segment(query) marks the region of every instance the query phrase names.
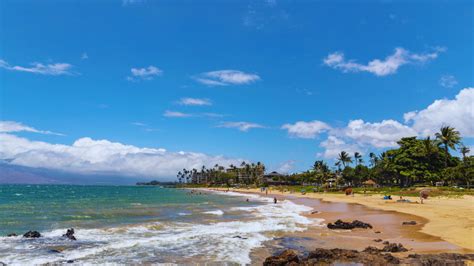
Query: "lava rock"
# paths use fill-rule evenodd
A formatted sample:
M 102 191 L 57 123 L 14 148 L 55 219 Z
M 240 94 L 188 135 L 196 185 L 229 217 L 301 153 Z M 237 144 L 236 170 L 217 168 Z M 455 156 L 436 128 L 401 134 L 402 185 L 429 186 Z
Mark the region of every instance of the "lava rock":
M 358 220 L 355 220 L 351 222 L 345 222 L 339 219 L 334 224 L 330 223 L 326 226 L 330 229 L 341 229 L 348 230 L 356 228 L 364 228 L 362 229 L 372 228 L 372 225 L 363 222 Z
M 28 238 L 37 238 L 41 237 L 41 234 L 37 231 L 30 231 L 26 232 L 23 236 L 23 237 Z
M 15 237 L 18 235 L 15 233 L 11 233 L 6 236 L 8 237 Z
M 375 239 L 372 241 L 377 242 L 382 242 L 384 240 L 380 239 Z
M 74 235 L 75 232 L 73 228 L 69 229 L 68 228 L 66 234 L 63 235 L 63 237 L 66 237 L 71 240 L 75 240 L 73 241 L 77 240 Z
M 393 253 L 400 252 L 404 252 L 408 251 L 402 244 L 398 243 L 399 244 L 393 243 L 387 243 L 382 250 L 384 252 L 389 252 Z
M 267 257 L 263 264 L 265 266 L 282 266 L 290 264 L 298 264 L 300 261 L 296 251 L 294 250 L 289 249 L 284 251 L 280 254 L 275 256 Z

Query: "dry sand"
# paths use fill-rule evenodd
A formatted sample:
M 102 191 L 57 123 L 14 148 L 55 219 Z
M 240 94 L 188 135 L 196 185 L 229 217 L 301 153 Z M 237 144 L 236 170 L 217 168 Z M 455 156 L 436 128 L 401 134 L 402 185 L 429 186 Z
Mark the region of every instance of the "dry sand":
M 354 203 L 363 205 L 372 208 L 387 211 L 393 211 L 417 216 L 426 219 L 426 221 L 420 231 L 429 235 L 438 237 L 448 242 L 469 250 L 474 252 L 474 197 L 470 196 L 465 196 L 458 198 L 432 197 L 424 201 L 424 204 L 410 203 L 400 203 L 396 202 L 397 198 L 390 200 L 382 200 L 383 195 L 367 195 L 357 194 L 354 196 L 347 196 L 342 194 L 324 193 L 308 193 L 304 195 L 297 193 L 281 192 L 277 190 L 270 190 L 271 194 L 287 197 L 312 198 L 331 202 Z M 234 191 L 256 193 L 261 194 L 259 189 L 234 189 Z M 413 202 L 419 201 L 419 198 L 409 197 L 403 197 Z

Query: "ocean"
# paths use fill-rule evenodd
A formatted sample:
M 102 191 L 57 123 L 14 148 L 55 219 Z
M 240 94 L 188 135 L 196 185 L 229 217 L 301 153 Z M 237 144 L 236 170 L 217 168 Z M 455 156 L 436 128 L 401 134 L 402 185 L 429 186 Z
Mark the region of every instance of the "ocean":
M 271 198 L 227 192 L 209 192 L 201 191 L 193 193 L 189 190 L 143 186 L 93 186 L 59 185 L 0 185 L 0 262 L 15 265 L 73 262 L 83 264 L 91 264 L 174 263 L 183 264 L 208 262 L 236 264 L 251 264 L 251 251 L 259 247 L 279 233 L 301 231 L 320 221 L 303 216 L 312 209 L 287 200 L 274 204 Z M 32 239 L 24 238 L 20 235 L 30 230 L 36 230 L 42 234 L 42 238 Z M 77 241 L 72 241 L 62 236 L 68 228 L 74 228 Z M 11 233 L 17 233 L 18 237 L 5 237 Z

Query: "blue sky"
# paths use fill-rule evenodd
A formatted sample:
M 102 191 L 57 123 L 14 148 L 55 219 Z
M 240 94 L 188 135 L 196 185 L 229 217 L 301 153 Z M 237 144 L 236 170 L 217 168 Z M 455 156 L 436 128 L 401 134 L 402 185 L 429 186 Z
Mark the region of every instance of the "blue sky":
M 466 145 L 474 144 L 473 113 L 473 5 L 471 1 L 367 1 L 357 4 L 346 1 L 208 1 L 198 4 L 187 1 L 1 1 L 0 6 L 1 17 L 0 32 L 0 119 L 9 123 L 3 126 L 3 145 L 0 156 L 20 165 L 58 169 L 74 169 L 73 165 L 95 165 L 91 171 L 112 171 L 114 165 L 101 165 L 97 156 L 112 153 L 114 159 L 127 160 L 128 148 L 117 148 L 116 143 L 142 148 L 164 149 L 173 156 L 148 163 L 147 173 L 128 169 L 128 174 L 164 177 L 183 166 L 238 160 L 263 161 L 271 169 L 294 171 L 307 169 L 317 159 L 333 160 L 335 151 L 378 152 L 394 146 L 394 139 L 401 136 L 430 134 L 446 123 L 455 126 L 466 136 Z M 103 149 L 83 158 L 69 148 L 80 138 L 90 138 L 88 145 L 97 146 L 95 141 L 108 140 Z M 56 164 L 37 159 L 39 152 L 45 159 L 52 149 L 59 158 L 65 153 L 70 160 Z M 198 153 L 203 159 L 190 161 L 179 157 L 179 151 Z M 169 171 L 154 175 L 156 168 L 165 168 Z M 17 152 L 20 141 L 23 155 Z M 37 155 L 25 158 L 24 152 Z M 45 148 L 34 141 L 49 145 Z

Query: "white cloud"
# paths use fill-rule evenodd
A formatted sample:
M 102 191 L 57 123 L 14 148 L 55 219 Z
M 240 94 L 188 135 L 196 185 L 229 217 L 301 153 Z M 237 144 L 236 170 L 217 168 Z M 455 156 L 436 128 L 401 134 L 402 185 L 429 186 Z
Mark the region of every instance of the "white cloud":
M 185 105 L 201 106 L 206 105 L 212 105 L 211 101 L 209 99 L 195 98 L 182 98 L 179 102 L 180 104 Z
M 361 152 L 362 148 L 356 144 L 354 143 L 347 143 L 342 139 L 332 135 L 330 135 L 326 140 L 320 143 L 320 147 L 324 148 L 324 152 L 316 154 L 318 155 L 316 156 L 321 156 L 328 159 L 336 159 L 338 154 L 342 151 L 345 151 L 349 153 L 349 154 L 353 154 L 355 152 Z
M 49 131 L 39 130 L 29 126 L 27 126 L 21 123 L 13 121 L 0 121 L 0 133 L 19 132 L 30 132 L 42 134 L 56 135 L 63 136 L 63 134 Z
M 420 111 L 414 111 L 406 113 L 404 116 L 406 123 L 412 123 L 412 128 L 424 135 L 430 135 L 438 131 L 442 125 L 443 126 L 448 125 L 457 129 L 465 137 L 474 137 L 474 88 L 465 88 L 458 93 L 455 98 L 451 100 L 447 99 L 436 100 L 430 105 L 427 108 Z
M 54 76 L 65 75 L 72 75 L 77 73 L 72 72 L 73 65 L 66 63 L 59 63 L 45 64 L 37 62 L 31 63 L 29 67 L 17 66 L 13 66 L 9 64 L 9 63 L 5 61 L 0 59 L 0 67 L 11 71 L 15 71 L 32 73 L 44 75 L 50 75 Z
M 229 128 L 236 128 L 241 131 L 246 132 L 251 129 L 256 128 L 265 128 L 264 126 L 256 123 L 244 122 L 223 122 L 223 123 L 218 126 L 218 127 Z
M 132 122 L 131 124 L 139 127 L 143 127 L 147 126 L 147 124 L 140 122 Z
M 295 161 L 291 160 L 287 161 L 286 161 L 280 164 L 276 170 L 277 172 L 285 174 L 289 173 L 294 167 Z
M 458 82 L 454 76 L 452 75 L 442 75 L 439 81 L 440 86 L 447 88 L 452 88 L 458 84 Z
M 289 135 L 294 137 L 303 138 L 313 139 L 314 138 L 319 134 L 326 131 L 330 130 L 331 128 L 329 125 L 321 121 L 315 120 L 313 121 L 307 122 L 303 121 L 299 121 L 293 124 L 285 124 L 280 128 L 287 130 Z
M 162 70 L 154 66 L 147 66 L 149 67 L 141 68 L 131 68 L 131 72 L 132 76 L 127 76 L 127 80 L 133 81 L 142 80 L 150 80 L 155 79 L 153 78 L 160 75 L 164 72 Z
M 202 73 L 195 77 L 194 76 L 195 80 L 203 84 L 211 86 L 219 86 L 236 85 L 240 85 L 249 84 L 260 80 L 259 76 L 255 74 L 247 73 L 241 71 L 235 70 L 217 70 L 219 71 L 214 71 Z
M 413 53 L 403 48 L 396 48 L 393 54 L 388 56 L 383 60 L 375 59 L 367 63 L 366 65 L 357 63 L 353 60 L 346 60 L 343 53 L 337 52 L 330 54 L 325 58 L 323 60 L 324 64 L 335 69 L 338 69 L 345 73 L 350 72 L 368 72 L 380 76 L 384 76 L 396 73 L 400 67 L 407 64 L 424 63 L 436 59 L 441 52 L 445 51 L 445 48 L 436 48 L 433 52 L 429 53 L 419 54 Z
M 397 141 L 404 137 L 417 136 L 417 132 L 413 129 L 394 120 L 384 120 L 379 123 L 370 123 L 359 119 L 350 121 L 344 131 L 345 136 L 352 139 L 361 145 L 369 145 L 378 148 L 385 148 L 397 146 Z
M 146 0 L 122 0 L 122 5 L 124 6 L 137 4 L 141 4 L 146 2 Z
M 210 167 L 216 164 L 226 166 L 240 163 L 243 159 L 232 159 L 221 156 L 212 156 L 201 153 L 191 152 L 169 152 L 164 149 L 150 148 L 143 148 L 105 140 L 95 140 L 87 137 L 78 139 L 71 145 L 55 144 L 27 139 L 10 134 L 0 133 L 0 159 L 9 160 L 11 164 L 60 170 L 77 173 L 113 174 L 152 178 L 173 179 L 182 168 L 194 168 L 199 169 L 203 165 Z
M 171 111 L 167 110 L 163 115 L 163 116 L 168 117 L 177 117 L 182 118 L 194 116 L 192 114 L 184 113 L 183 112 Z

